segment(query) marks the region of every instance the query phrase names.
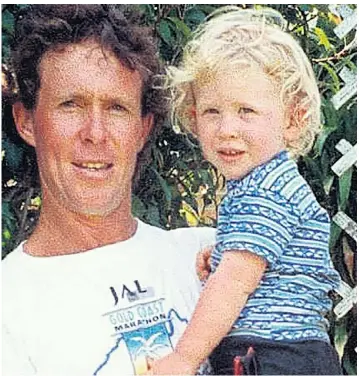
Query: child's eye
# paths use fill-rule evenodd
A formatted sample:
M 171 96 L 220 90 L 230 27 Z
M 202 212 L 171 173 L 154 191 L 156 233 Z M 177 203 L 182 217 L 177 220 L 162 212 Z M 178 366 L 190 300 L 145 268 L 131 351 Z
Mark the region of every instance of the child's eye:
M 253 109 L 246 107 L 241 107 L 238 112 L 241 115 L 246 115 L 251 114 L 255 112 Z
M 215 108 L 210 108 L 206 109 L 203 113 L 204 114 L 219 114 L 219 110 L 218 110 Z

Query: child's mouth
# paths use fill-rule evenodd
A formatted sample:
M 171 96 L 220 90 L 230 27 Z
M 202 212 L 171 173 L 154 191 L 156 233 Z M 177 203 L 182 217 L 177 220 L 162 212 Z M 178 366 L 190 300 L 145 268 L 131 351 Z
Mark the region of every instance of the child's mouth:
M 221 149 L 217 151 L 219 152 L 218 153 L 221 157 L 226 158 L 235 158 L 240 156 L 244 154 L 244 152 L 240 150 L 232 149 Z
M 231 150 L 233 151 L 219 151 L 220 154 L 227 156 L 235 156 L 243 153 L 241 151 L 237 151 Z

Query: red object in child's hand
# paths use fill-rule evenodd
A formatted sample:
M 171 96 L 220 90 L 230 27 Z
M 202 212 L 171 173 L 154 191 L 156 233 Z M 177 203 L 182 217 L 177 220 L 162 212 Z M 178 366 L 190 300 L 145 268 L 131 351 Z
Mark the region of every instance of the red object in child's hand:
M 233 361 L 234 375 L 243 375 L 243 366 L 242 361 L 240 356 L 236 356 Z
M 254 356 L 255 352 L 253 348 L 254 347 L 249 347 L 247 353 L 244 357 L 238 356 L 235 357 L 233 361 L 234 376 L 235 375 L 244 375 L 244 368 L 243 366 L 244 362 L 248 362 Z

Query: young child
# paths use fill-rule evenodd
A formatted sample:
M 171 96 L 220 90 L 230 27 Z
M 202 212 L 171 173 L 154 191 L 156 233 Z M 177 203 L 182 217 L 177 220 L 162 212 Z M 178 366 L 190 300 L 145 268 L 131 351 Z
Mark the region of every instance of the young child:
M 211 354 L 210 360 L 216 374 L 233 374 L 233 360 L 235 356 L 246 354 L 251 346 L 254 350 L 258 374 L 277 374 L 336 375 L 341 373 L 337 354 L 330 344 L 327 332 L 328 324 L 325 316 L 332 306 L 327 293 L 339 285 L 339 276 L 332 266 L 328 249 L 330 223 L 327 213 L 318 203 L 308 184 L 299 173 L 294 158 L 310 150 L 315 136 L 320 131 L 320 97 L 311 65 L 297 42 L 283 30 L 284 23 L 281 15 L 273 10 L 246 10 L 230 7 L 218 12 L 199 29 L 185 49 L 183 60 L 178 68 L 169 68 L 169 83 L 174 95 L 173 110 L 182 125 L 198 137 L 205 156 L 227 178 L 227 192 L 220 206 L 218 216 L 217 244 L 211 259 L 211 272 L 190 323 L 172 354 L 153 363 L 152 374 L 194 374 L 199 364 Z

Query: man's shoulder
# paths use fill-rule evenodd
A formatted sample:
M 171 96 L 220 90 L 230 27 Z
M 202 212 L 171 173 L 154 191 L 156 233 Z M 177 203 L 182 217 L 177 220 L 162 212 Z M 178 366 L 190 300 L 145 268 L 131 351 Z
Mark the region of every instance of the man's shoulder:
M 208 244 L 212 244 L 214 240 L 215 236 L 215 228 L 209 227 L 187 227 L 185 228 L 179 228 L 168 231 L 170 236 L 177 241 L 184 241 L 204 243 Z
M 24 256 L 23 251 L 23 245 L 24 243 L 19 244 L 14 250 L 7 254 L 5 258 L 2 261 L 2 269 L 3 273 L 10 269 L 14 268 L 14 267 L 22 265 L 22 260 Z
M 15 302 L 14 296 L 18 296 L 19 291 L 21 290 L 23 286 L 29 283 L 30 276 L 28 270 L 26 260 L 27 255 L 23 251 L 23 243 L 22 243 L 7 255 L 2 261 L 2 291 L 3 301 L 10 306 L 10 302 Z
M 142 226 L 146 227 L 146 231 L 156 236 L 166 239 L 177 241 L 182 241 L 206 243 L 212 243 L 214 239 L 215 235 L 215 228 L 211 227 L 185 227 L 168 230 L 151 225 L 147 223 L 142 222 Z
M 207 246 L 215 244 L 215 228 L 209 227 L 190 227 L 167 230 L 142 222 L 142 226 L 146 229 L 146 238 L 149 242 L 151 237 L 157 244 L 164 243 L 167 249 L 171 246 L 175 249 L 179 248 L 183 249 L 187 249 L 191 252 L 195 252 Z

